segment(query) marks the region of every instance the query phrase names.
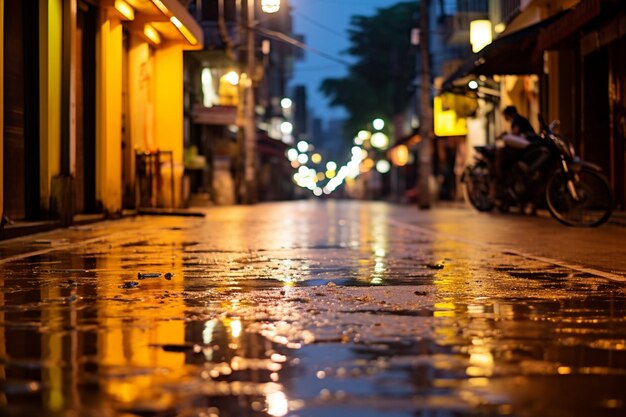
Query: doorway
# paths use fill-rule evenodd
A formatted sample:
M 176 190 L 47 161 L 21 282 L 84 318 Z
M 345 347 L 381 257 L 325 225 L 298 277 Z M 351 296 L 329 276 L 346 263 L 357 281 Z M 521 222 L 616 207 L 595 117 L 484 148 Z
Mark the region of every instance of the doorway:
M 83 1 L 79 1 L 77 13 L 77 55 L 76 92 L 76 160 L 75 183 L 75 209 L 77 213 L 94 213 L 99 211 L 96 199 L 96 66 L 96 32 L 98 13 L 97 7 Z
M 40 214 L 40 189 L 39 102 L 39 45 L 38 2 L 24 2 L 11 1 L 5 2 L 4 41 L 4 112 L 3 143 L 4 215 L 13 220 L 25 220 L 38 218 Z

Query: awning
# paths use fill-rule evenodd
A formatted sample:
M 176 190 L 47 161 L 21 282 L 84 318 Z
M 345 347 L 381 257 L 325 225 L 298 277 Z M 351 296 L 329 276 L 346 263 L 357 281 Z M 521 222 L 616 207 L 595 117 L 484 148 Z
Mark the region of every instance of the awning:
M 452 89 L 454 81 L 468 75 L 517 75 L 540 74 L 543 69 L 543 52 L 537 48 L 540 31 L 568 12 L 563 12 L 540 22 L 499 38 L 474 55 L 455 72 L 445 80 L 442 86 L 442 91 L 447 91 Z
M 585 0 L 580 3 L 570 12 L 564 15 L 540 33 L 538 43 L 538 49 L 541 51 L 553 49 L 557 49 L 559 45 L 569 38 L 575 33 L 601 13 L 601 0 Z

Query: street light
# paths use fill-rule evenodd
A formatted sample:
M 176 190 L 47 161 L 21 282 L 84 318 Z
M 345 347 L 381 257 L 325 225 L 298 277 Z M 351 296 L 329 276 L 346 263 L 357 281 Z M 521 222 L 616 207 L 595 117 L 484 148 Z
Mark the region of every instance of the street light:
M 261 3 L 262 11 L 266 13 L 275 13 L 279 11 L 280 9 L 280 0 L 262 0 Z
M 253 75 L 256 69 L 255 42 L 255 0 L 247 0 L 247 8 L 246 19 L 244 27 L 247 27 L 246 40 L 246 59 L 247 73 L 250 80 L 250 85 L 246 87 L 245 96 L 244 118 L 245 127 L 243 140 L 244 144 L 243 161 L 243 183 L 241 188 L 244 202 L 253 203 L 257 201 L 256 179 L 256 144 L 255 103 L 254 84 Z M 261 8 L 264 13 L 275 13 L 279 11 L 280 7 L 280 0 L 261 0 Z

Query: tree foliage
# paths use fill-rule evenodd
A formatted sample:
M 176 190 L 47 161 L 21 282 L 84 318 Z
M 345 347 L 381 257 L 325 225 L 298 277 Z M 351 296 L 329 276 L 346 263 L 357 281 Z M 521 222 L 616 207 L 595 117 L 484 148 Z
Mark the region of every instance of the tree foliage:
M 346 128 L 353 133 L 365 127 L 376 117 L 382 117 L 389 121 L 394 115 L 403 111 L 410 100 L 412 88 L 412 81 L 415 75 L 416 49 L 410 43 L 410 31 L 418 25 L 418 2 L 402 2 L 387 8 L 381 8 L 372 16 L 353 16 L 348 33 L 351 45 L 345 52 L 357 59 L 348 68 L 348 73 L 345 77 L 324 79 L 319 88 L 330 100 L 331 106 L 343 106 L 350 115 Z

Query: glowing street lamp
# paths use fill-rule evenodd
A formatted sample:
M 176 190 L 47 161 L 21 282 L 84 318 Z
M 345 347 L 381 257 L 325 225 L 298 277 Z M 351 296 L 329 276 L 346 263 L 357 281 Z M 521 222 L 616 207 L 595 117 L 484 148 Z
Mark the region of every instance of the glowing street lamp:
M 280 0 L 262 0 L 261 3 L 261 7 L 263 12 L 268 13 L 275 13 L 279 11 L 280 9 Z

